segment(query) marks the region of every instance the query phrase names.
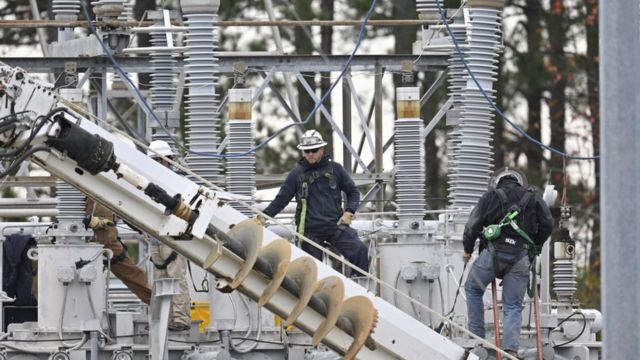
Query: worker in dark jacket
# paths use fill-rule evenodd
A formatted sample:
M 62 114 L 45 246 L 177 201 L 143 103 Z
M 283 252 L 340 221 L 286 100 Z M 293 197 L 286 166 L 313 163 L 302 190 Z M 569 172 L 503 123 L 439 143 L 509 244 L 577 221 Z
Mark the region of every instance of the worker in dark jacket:
M 503 337 L 502 346 L 505 351 L 513 355 L 518 353 L 522 304 L 529 278 L 530 259 L 541 249 L 543 244 L 552 232 L 553 220 L 548 207 L 539 194 L 522 186 L 517 178 L 508 172 L 497 181 L 497 188 L 484 194 L 470 215 L 463 234 L 464 253 L 463 258 L 466 264 L 471 257 L 476 239 L 480 238 L 480 255 L 473 264 L 465 284 L 470 331 L 481 337 L 485 336 L 483 295 L 487 285 L 497 277 L 503 279 L 502 299 L 503 307 Z
M 297 148 L 303 151 L 303 157 L 295 168 L 290 172 L 276 197 L 263 212 L 272 218 L 285 208 L 295 195 L 297 203 L 297 209 L 295 218 L 298 232 L 324 246 L 332 246 L 336 249 L 350 262 L 364 270 L 368 270 L 369 261 L 367 248 L 360 240 L 355 230 L 349 227 L 360 202 L 360 195 L 352 179 L 341 165 L 332 161 L 324 152 L 324 148 L 327 144 L 317 130 L 309 130 L 304 133 Z M 322 251 L 307 243 L 302 243 L 302 249 L 318 259 L 322 260 Z M 342 192 L 346 193 L 346 203 L 343 212 L 342 201 Z

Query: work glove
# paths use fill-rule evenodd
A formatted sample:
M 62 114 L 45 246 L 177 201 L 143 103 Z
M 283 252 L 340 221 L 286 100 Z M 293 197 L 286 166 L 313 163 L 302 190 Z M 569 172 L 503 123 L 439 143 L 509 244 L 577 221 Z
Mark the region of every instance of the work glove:
M 86 228 L 90 228 L 95 230 L 99 229 L 103 229 L 109 226 L 115 226 L 114 222 L 110 219 L 106 218 L 92 216 L 84 219 L 83 222 Z
M 265 226 L 266 222 L 266 218 L 264 216 L 260 215 L 256 215 L 253 219 L 257 222 L 262 226 Z
M 354 215 L 353 213 L 346 211 L 348 212 L 344 212 L 338 223 L 339 225 L 342 224 L 347 225 L 347 226 L 351 225 Z
M 466 251 L 463 255 L 463 261 L 465 264 L 468 263 L 472 256 L 472 254 L 470 253 L 466 253 Z

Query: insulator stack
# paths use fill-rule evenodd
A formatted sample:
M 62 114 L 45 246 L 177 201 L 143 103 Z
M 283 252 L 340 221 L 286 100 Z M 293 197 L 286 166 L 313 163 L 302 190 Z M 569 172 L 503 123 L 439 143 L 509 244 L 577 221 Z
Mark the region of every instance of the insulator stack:
M 396 199 L 398 206 L 398 217 L 400 225 L 417 223 L 422 224 L 425 213 L 425 183 L 424 160 L 424 148 L 422 140 L 422 132 L 423 122 L 420 116 L 420 95 L 418 87 L 402 87 L 397 89 L 397 119 L 395 125 L 395 143 L 396 189 Z
M 460 128 L 461 116 L 464 98 L 463 93 L 466 86 L 466 82 L 467 72 L 458 54 L 455 49 L 450 52 L 448 63 L 449 76 L 448 80 L 449 84 L 448 89 L 453 102 L 450 110 L 447 114 L 447 125 L 451 126 L 448 135 L 447 146 L 449 163 L 448 168 L 449 198 L 451 204 L 455 194 L 454 180 L 459 176 L 460 169 L 459 165 L 460 141 Z M 467 52 L 467 26 L 463 24 L 454 24 L 449 26 L 463 54 Z
M 577 289 L 577 284 L 575 262 L 573 259 L 556 259 L 553 263 L 553 285 L 552 289 L 559 300 L 571 300 L 573 297 Z
M 57 180 L 56 183 L 56 191 L 58 202 L 56 207 L 58 211 L 57 220 L 60 223 L 67 221 L 72 222 L 77 222 L 82 220 L 85 216 L 85 195 L 70 185 L 65 182 Z
M 106 21 L 111 21 L 119 19 L 123 12 L 125 8 L 125 4 L 126 0 L 101 0 L 92 2 L 93 10 L 95 14 L 97 20 Z
M 421 18 L 440 18 L 436 0 L 416 0 L 416 11 L 420 13 Z M 442 0 L 440 3 L 442 4 Z
M 57 219 L 58 223 L 69 222 L 80 222 L 85 216 L 85 195 L 75 188 L 64 181 L 56 180 L 56 196 L 58 200 L 56 207 L 58 211 Z M 67 99 L 73 99 L 74 104 L 80 107 L 86 106 L 82 102 L 82 89 L 63 89 L 65 88 L 59 90 L 60 96 Z
M 123 9 L 123 10 L 119 17 L 118 16 L 118 21 L 132 21 L 134 18 L 133 8 L 134 6 L 134 0 L 124 0 Z
M 552 289 L 555 294 L 558 301 L 566 301 L 571 302 L 577 289 L 577 280 L 575 258 L 575 242 L 571 239 L 569 231 L 566 228 L 567 222 L 571 215 L 568 207 L 561 207 L 561 212 L 559 224 L 560 231 L 557 234 L 561 236 L 555 236 L 553 243 Z
M 176 106 L 179 102 L 176 99 L 176 86 L 175 75 L 177 74 L 176 63 L 172 51 L 169 47 L 169 40 L 173 41 L 172 34 L 165 31 L 158 30 L 150 32 L 150 39 L 153 50 L 150 52 L 152 69 L 151 78 L 151 105 L 154 111 L 162 125 L 162 127 L 155 121 L 151 121 L 149 125 L 153 130 L 152 140 L 162 140 L 168 143 L 176 154 L 176 130 L 179 126 L 179 117 L 180 115 Z M 154 21 L 153 27 L 161 28 L 166 27 L 164 13 L 161 11 L 152 11 L 148 13 L 148 18 Z
M 463 101 L 461 119 L 459 127 L 459 150 L 452 166 L 456 169 L 450 175 L 450 202 L 453 208 L 462 208 L 474 206 L 486 190 L 493 168 L 493 152 L 491 141 L 493 134 L 493 108 L 471 77 L 468 75 L 462 94 Z M 469 11 L 468 38 L 467 37 L 468 48 L 465 59 L 469 68 L 488 97 L 493 100 L 495 96 L 493 85 L 497 78 L 497 71 L 498 55 L 501 50 L 501 25 L 500 8 L 476 7 L 471 2 Z
M 173 57 L 172 50 L 166 48 L 168 45 L 167 36 L 173 36 L 165 31 L 153 31 L 151 34 L 151 47 L 158 48 L 151 51 L 151 63 L 152 67 L 151 78 L 151 101 L 154 111 L 163 112 L 168 112 L 173 110 L 176 96 L 176 85 L 174 81 L 174 77 L 176 73 L 176 61 Z M 164 23 L 161 16 L 155 21 L 154 26 L 163 27 Z
M 70 21 L 77 20 L 79 12 L 81 7 L 80 0 L 52 0 L 51 7 L 52 12 L 55 20 L 66 21 Z M 68 40 L 73 39 L 73 28 L 60 28 L 58 31 L 58 41 L 60 42 Z
M 231 89 L 229 92 L 229 114 L 228 129 L 229 143 L 227 147 L 228 154 L 239 154 L 247 152 L 253 145 L 253 139 L 254 127 L 251 117 L 251 111 L 252 105 L 250 89 Z M 247 196 L 253 200 L 255 188 L 255 153 L 249 153 L 243 156 L 232 156 L 227 159 L 227 190 L 235 194 Z M 247 216 L 253 216 L 253 211 L 241 204 L 232 202 L 232 206 Z M 251 203 L 254 201 L 247 201 Z
M 219 142 L 219 109 L 215 87 L 218 77 L 218 59 L 215 53 L 217 47 L 216 24 L 219 1 L 192 1 L 181 1 L 182 10 L 187 28 L 185 36 L 185 65 L 184 69 L 186 84 L 186 139 L 191 153 L 185 158 L 190 169 L 208 181 L 218 185 L 222 184 L 220 159 L 210 155 L 217 153 Z M 198 183 L 202 183 L 198 179 L 194 179 Z
M 77 20 L 81 5 L 79 0 L 52 0 L 51 9 L 54 15 L 55 20 Z
M 134 5 L 133 0 L 124 0 L 123 5 L 123 10 L 117 18 L 118 21 L 134 21 L 133 7 Z M 113 74 L 112 89 L 127 89 L 127 87 L 124 82 L 124 81 L 116 70 Z M 128 44 L 128 36 L 126 36 L 127 42 Z

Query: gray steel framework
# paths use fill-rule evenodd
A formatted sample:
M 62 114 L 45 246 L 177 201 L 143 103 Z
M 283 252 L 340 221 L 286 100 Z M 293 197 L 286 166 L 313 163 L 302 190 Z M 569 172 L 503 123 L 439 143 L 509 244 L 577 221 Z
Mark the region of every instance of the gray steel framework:
M 372 81 L 375 96 L 364 104 L 353 83 L 351 73 L 347 73 L 342 82 L 341 90 L 345 99 L 349 99 L 349 112 L 353 111 L 355 116 L 351 117 L 352 126 L 361 129 L 362 133 L 359 146 L 352 145 L 351 129 L 340 130 L 339 124 L 335 122 L 329 110 L 322 105 L 318 110 L 321 115 L 330 122 L 341 139 L 346 150 L 345 156 L 354 160 L 354 173 L 359 167 L 370 180 L 366 182 L 372 185 L 364 199 L 375 200 L 379 212 L 384 201 L 382 188 L 393 178 L 394 174 L 383 174 L 381 163 L 383 154 L 390 148 L 394 140 L 393 133 L 386 140 L 379 130 L 382 121 L 381 114 L 382 75 L 386 72 L 395 72 L 402 71 L 402 61 L 415 61 L 414 71 L 441 71 L 441 75 L 434 81 L 421 100 L 421 106 L 424 106 L 432 94 L 445 83 L 447 59 L 447 55 L 423 53 L 417 61 L 415 55 L 357 55 L 349 70 L 371 72 L 374 77 Z M 326 56 L 322 58 L 311 56 L 265 55 L 220 55 L 220 73 L 233 72 L 241 63 L 247 70 L 246 76 L 258 75 L 261 82 L 255 89 L 251 102 L 256 102 L 268 88 L 293 122 L 302 122 L 296 114 L 298 110 L 288 102 L 273 81 L 277 73 L 293 75 L 315 102 L 319 100 L 307 78 L 303 77 L 302 72 L 341 71 L 347 59 L 346 56 Z M 81 58 L 8 58 L 2 60 L 10 64 L 15 64 L 31 71 L 47 72 L 59 66 L 64 67 L 65 62 L 75 62 L 79 73 L 103 74 L 111 70 L 111 65 L 106 59 L 98 58 L 85 59 Z M 118 60 L 127 72 L 146 72 L 153 68 L 149 57 L 123 57 Z M 443 117 L 450 104 L 448 101 L 444 108 L 430 122 L 428 126 L 422 128 L 423 139 Z M 127 90 L 106 94 L 100 93 L 103 101 L 115 96 L 131 96 Z M 361 159 L 366 144 L 367 151 L 374 155 L 374 159 L 367 164 Z M 225 113 L 228 101 L 226 96 L 220 102 L 219 112 Z M 260 188 L 274 186 L 269 181 L 263 182 L 258 175 L 258 184 Z M 218 151 L 222 151 L 228 145 L 228 139 L 221 139 Z M 182 58 L 176 58 L 175 68 L 182 69 L 184 62 Z M 370 127 L 373 117 L 377 126 Z M 79 84 L 84 84 L 84 77 L 80 79 Z M 125 117 L 115 113 L 116 117 Z
M 276 71 L 315 72 L 340 71 L 346 63 L 348 56 L 342 55 L 328 55 L 326 60 L 313 55 L 259 55 L 253 54 L 239 55 L 219 54 L 219 72 L 224 73 L 233 73 L 235 64 L 244 62 L 249 68 L 272 69 Z M 52 69 L 63 68 L 66 62 L 76 62 L 79 72 L 84 72 L 89 68 L 106 68 L 113 72 L 112 65 L 108 59 L 103 57 L 90 58 L 60 57 L 37 58 L 31 57 L 6 57 L 1 60 L 8 65 L 21 67 L 32 73 L 50 73 Z M 402 71 L 402 61 L 416 61 L 416 55 L 356 55 L 351 64 L 352 71 L 368 70 L 373 71 L 376 65 L 382 66 L 388 71 Z M 429 71 L 444 70 L 447 65 L 447 55 L 440 53 L 432 53 L 424 52 L 414 65 L 415 71 Z M 152 69 L 149 57 L 145 56 L 137 57 L 115 57 L 121 65 L 127 72 L 149 73 Z M 176 57 L 176 68 L 184 69 L 184 58 Z

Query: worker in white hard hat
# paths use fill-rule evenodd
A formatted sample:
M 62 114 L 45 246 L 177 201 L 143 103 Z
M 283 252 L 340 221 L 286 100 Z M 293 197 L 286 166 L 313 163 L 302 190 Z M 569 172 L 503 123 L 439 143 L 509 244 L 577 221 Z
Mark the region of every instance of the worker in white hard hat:
M 350 262 L 367 272 L 369 266 L 368 249 L 359 238 L 356 231 L 350 227 L 352 221 L 360 200 L 360 194 L 355 184 L 343 166 L 331 160 L 324 150 L 326 143 L 319 132 L 315 130 L 308 130 L 303 135 L 297 148 L 302 151 L 303 158 L 299 160 L 298 165 L 290 172 L 276 197 L 263 212 L 272 217 L 282 211 L 295 195 L 297 203 L 296 216 L 297 232 L 322 245 L 333 247 L 344 256 Z M 303 242 L 302 249 L 317 258 L 322 260 L 322 251 L 307 243 Z M 346 194 L 346 202 L 343 209 L 342 193 Z M 352 277 L 360 274 L 352 272 Z
M 150 257 L 155 269 L 154 273 L 156 279 L 163 278 L 179 278 L 179 283 L 180 293 L 172 296 L 171 309 L 168 328 L 174 331 L 183 331 L 191 328 L 190 305 L 190 297 L 188 285 L 186 280 L 187 268 L 186 259 L 171 248 L 152 237 L 150 237 L 151 246 L 150 251 Z M 167 167 L 171 167 L 169 162 L 161 157 L 165 157 L 173 160 L 175 154 L 168 143 L 162 140 L 153 140 L 149 146 L 147 155 Z
M 170 163 L 166 160 L 161 157 L 165 157 L 173 160 L 175 154 L 173 150 L 167 142 L 162 140 L 153 140 L 150 144 L 147 150 L 147 155 L 159 162 L 168 167 Z

